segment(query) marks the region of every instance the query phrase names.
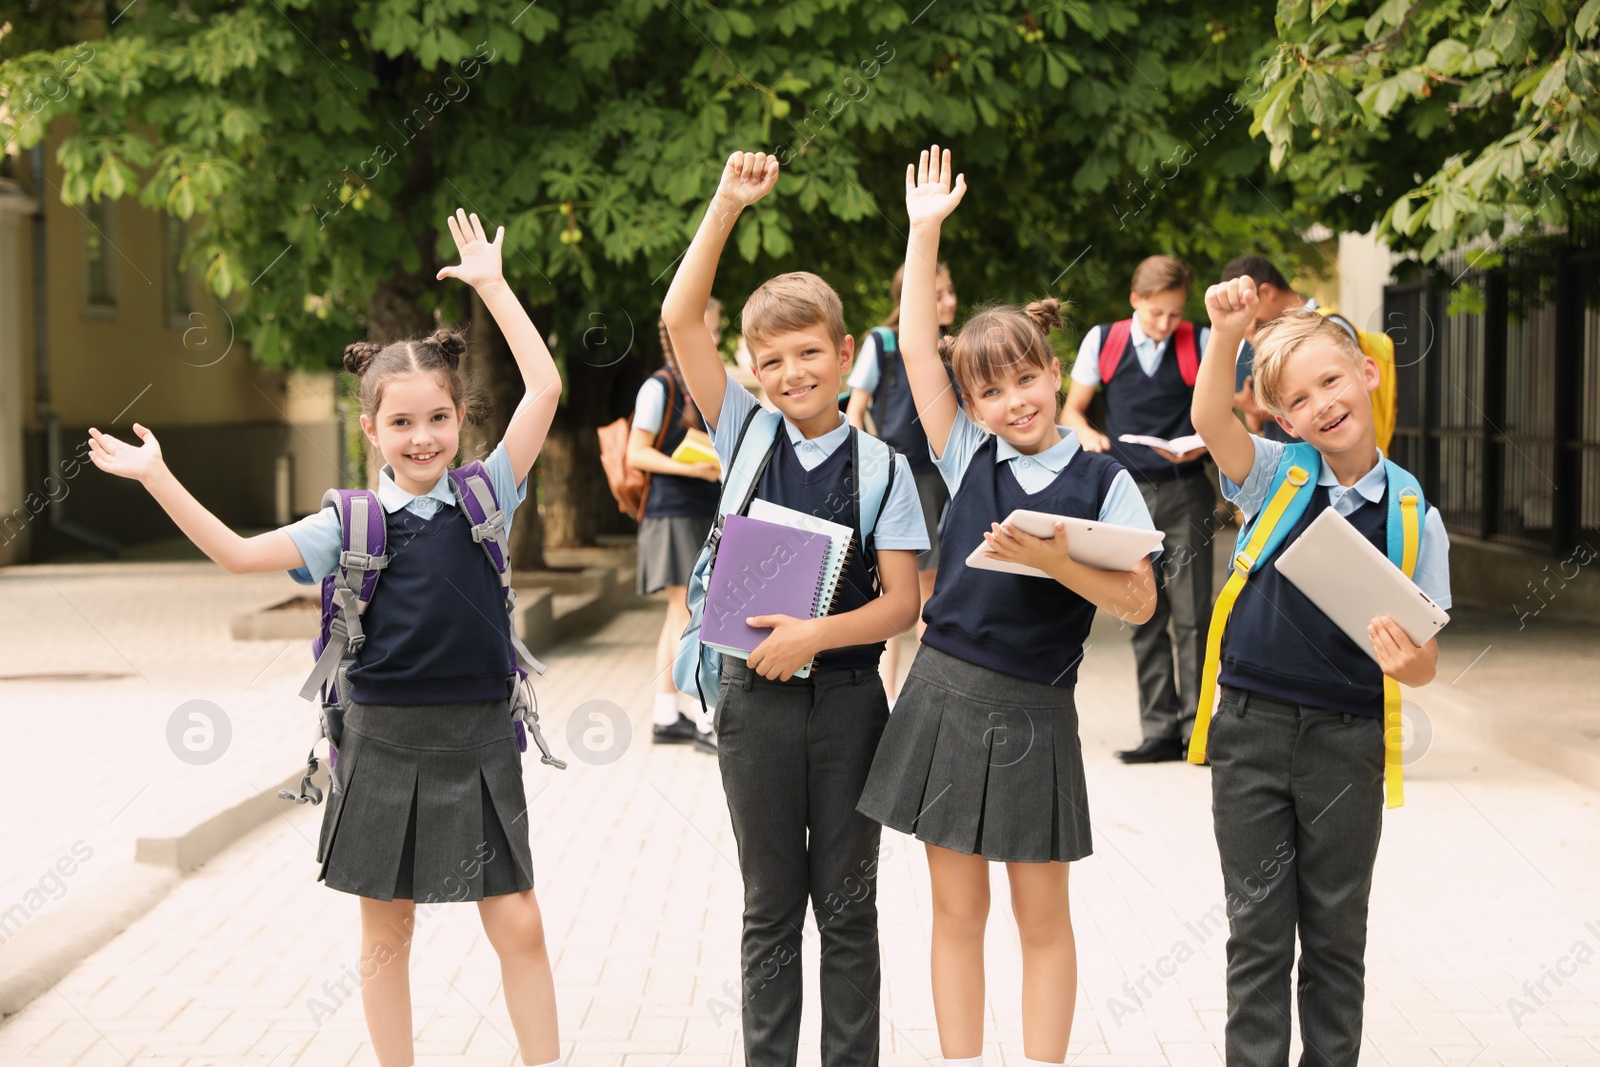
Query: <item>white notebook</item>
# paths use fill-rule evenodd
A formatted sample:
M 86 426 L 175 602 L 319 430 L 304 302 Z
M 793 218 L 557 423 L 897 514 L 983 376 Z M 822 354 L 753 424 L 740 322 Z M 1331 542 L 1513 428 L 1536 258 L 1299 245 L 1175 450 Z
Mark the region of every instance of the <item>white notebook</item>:
M 1204 446 L 1205 442 L 1199 434 L 1192 434 L 1168 440 L 1160 437 L 1130 434 L 1119 435 L 1118 441 L 1143 445 L 1154 448 L 1160 448 L 1178 455 Z
M 1366 628 L 1379 615 L 1391 616 L 1416 646 L 1424 646 L 1449 620 L 1449 616 L 1345 518 L 1331 507 L 1324 510 L 1293 543 L 1277 554 L 1272 564 L 1367 655 L 1377 661 Z
M 1102 570 L 1128 571 L 1165 539 L 1161 531 L 1112 524 L 1099 521 L 1017 509 L 1004 520 L 1006 524 L 1038 537 L 1053 537 L 1055 521 L 1065 522 L 1069 557 L 1079 563 Z M 1049 578 L 1048 574 L 1036 568 L 997 559 L 988 551 L 987 542 L 981 540 L 965 560 L 966 566 L 1017 574 Z
M 854 535 L 853 528 L 755 497 L 751 502 L 747 512 L 749 517 L 827 536 L 831 543 L 818 604 L 831 606 L 836 601 L 839 582 L 853 549 Z

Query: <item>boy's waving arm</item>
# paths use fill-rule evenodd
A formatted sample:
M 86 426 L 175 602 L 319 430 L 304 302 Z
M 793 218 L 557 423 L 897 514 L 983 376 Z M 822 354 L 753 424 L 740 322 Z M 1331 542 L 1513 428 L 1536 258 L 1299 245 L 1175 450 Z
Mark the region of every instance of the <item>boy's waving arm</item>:
M 704 317 L 721 253 L 742 211 L 770 192 L 777 182 L 780 168 L 776 157 L 761 153 L 734 152 L 727 161 L 718 188 L 679 267 L 664 302 L 661 314 L 689 391 L 708 428 L 714 431 L 722 409 L 727 375 Z
M 936 298 L 936 280 L 941 224 L 960 202 L 966 190 L 964 176 L 953 177 L 949 151 L 935 146 L 921 153 L 917 166 L 908 165 L 906 175 L 906 199 L 910 226 L 904 270 L 900 324 L 900 346 L 918 414 L 935 456 L 942 456 L 959 409 L 958 400 L 939 355 Z
M 492 242 L 488 240 L 478 216 L 460 209 L 446 221 L 462 261 L 458 265 L 441 268 L 436 278 L 456 277 L 473 287 L 503 333 L 523 378 L 525 394 L 512 416 L 502 440 L 517 486 L 523 483 L 543 445 L 558 405 L 562 387 L 557 367 L 543 339 L 502 274 L 501 253 L 505 227 L 499 228 Z
M 1201 360 L 1192 400 L 1191 419 L 1196 431 L 1203 439 L 1221 473 L 1236 485 L 1243 485 L 1250 473 L 1255 457 L 1255 448 L 1250 434 L 1233 413 L 1234 358 L 1247 329 L 1253 321 L 1258 301 L 1255 284 L 1247 275 L 1208 288 L 1205 299 L 1212 327 L 1204 356 Z

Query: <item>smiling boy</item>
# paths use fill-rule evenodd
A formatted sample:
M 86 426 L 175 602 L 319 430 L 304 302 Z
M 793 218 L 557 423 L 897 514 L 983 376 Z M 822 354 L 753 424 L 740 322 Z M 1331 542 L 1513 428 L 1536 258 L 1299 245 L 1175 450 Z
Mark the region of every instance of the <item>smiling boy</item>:
M 889 712 L 877 666 L 885 641 L 914 624 L 919 606 L 916 555 L 930 543 L 906 458 L 895 455 L 876 529 L 860 529 L 858 499 L 871 479 L 856 469 L 857 444 L 836 403 L 853 351 L 838 295 L 815 274 L 796 272 L 774 277 L 750 295 L 741 316 L 755 375 L 784 420 L 754 489 L 757 497 L 859 530 L 833 609 L 824 617 L 753 616 L 748 623 L 772 631 L 745 661 L 725 655 L 715 708 L 719 761 L 745 887 L 741 958 L 745 1062 L 752 1067 L 792 1067 L 797 1061 L 802 988 L 800 952 L 808 897 L 814 907 L 821 942 L 822 1060 L 825 1067 L 870 1067 L 878 1062 L 880 971 L 875 890 L 880 825 L 855 810 Z M 725 369 L 702 318 L 720 255 L 741 212 L 775 187 L 779 162 L 763 153 L 734 153 L 667 296 L 661 313 L 689 389 L 711 432 L 723 469 L 729 471 L 757 402 Z M 814 667 L 804 679 L 793 674 L 815 657 Z
M 1229 1065 L 1287 1064 L 1290 1047 L 1290 978 L 1299 934 L 1298 1006 L 1306 1064 L 1353 1067 L 1360 1051 L 1368 904 L 1388 782 L 1391 805 L 1399 803 L 1398 683 L 1420 687 L 1434 678 L 1437 642 L 1416 646 L 1392 619 L 1380 615 L 1367 629 L 1371 652 L 1359 647 L 1271 565 L 1323 510 L 1333 508 L 1390 558 L 1404 544 L 1399 564 L 1437 605 L 1449 607 L 1448 540 L 1436 509 L 1427 508 L 1413 476 L 1385 460 L 1376 445 L 1371 397 L 1379 369 L 1343 328 L 1314 312 L 1287 311 L 1256 332 L 1255 387 L 1259 403 L 1297 443 L 1289 446 L 1251 435 L 1233 414 L 1233 353 L 1260 309 L 1255 283 L 1246 275 L 1209 288 L 1212 337 L 1196 383 L 1192 418 L 1222 473 L 1224 494 L 1248 516 L 1232 578 L 1214 614 L 1206 672 L 1218 652 L 1222 697 L 1213 717 L 1210 681 L 1203 683 L 1189 760 L 1211 762 L 1214 829 L 1228 894 L 1245 896 L 1262 863 L 1290 847 L 1293 873 L 1228 918 L 1226 1060 Z

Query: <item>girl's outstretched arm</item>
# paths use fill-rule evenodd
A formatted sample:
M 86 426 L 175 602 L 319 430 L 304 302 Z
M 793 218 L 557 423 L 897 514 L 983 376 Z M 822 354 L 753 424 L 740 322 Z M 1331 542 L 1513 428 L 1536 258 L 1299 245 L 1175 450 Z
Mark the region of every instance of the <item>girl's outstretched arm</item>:
M 541 335 L 503 276 L 501 257 L 504 227 L 499 227 L 492 243 L 488 240 L 478 216 L 460 209 L 446 221 L 461 257 L 461 264 L 440 269 L 437 278 L 456 277 L 473 287 L 503 333 L 523 378 L 526 393 L 513 414 L 502 440 L 518 485 L 522 484 L 541 449 L 558 406 L 562 385 L 557 367 Z
M 102 471 L 141 482 L 188 538 L 214 561 L 233 574 L 292 570 L 306 565 L 299 549 L 283 528 L 245 539 L 231 530 L 184 489 L 164 463 L 158 441 L 148 429 L 137 423 L 132 427 L 143 443 L 139 448 L 90 427 L 90 460 Z
M 922 152 L 917 166 L 908 165 L 906 175 L 906 199 L 910 226 L 904 270 L 900 324 L 900 346 L 918 415 L 935 455 L 942 456 L 959 409 L 958 398 L 949 381 L 938 353 L 938 327 L 935 292 L 941 223 L 961 201 L 966 189 L 964 176 L 956 175 L 953 184 L 950 152 L 933 145 L 931 150 Z

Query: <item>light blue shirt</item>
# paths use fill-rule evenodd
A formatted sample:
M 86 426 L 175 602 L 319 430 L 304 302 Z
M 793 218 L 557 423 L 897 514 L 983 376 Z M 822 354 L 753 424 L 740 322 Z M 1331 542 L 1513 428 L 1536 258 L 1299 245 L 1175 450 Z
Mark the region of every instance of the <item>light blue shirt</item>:
M 905 456 L 897 453 L 895 457 L 896 468 L 888 500 L 881 511 L 874 535 L 877 550 L 903 550 L 922 552 L 931 546 L 912 471 Z M 748 414 L 759 406 L 754 396 L 729 374 L 726 381 L 724 401 L 712 437 L 713 444 L 725 470 L 730 469 L 738 436 Z M 797 459 L 805 470 L 815 469 L 848 439 L 850 428 L 841 412 L 839 427 L 816 438 L 806 440 L 798 428 L 785 417 L 783 423 L 788 439 Z
M 1448 560 L 1449 541 L 1438 509 L 1430 505 L 1427 509 L 1421 534 L 1413 582 L 1440 607 L 1448 610 L 1452 605 Z M 1236 485 L 1224 474 L 1219 478 L 1225 498 L 1239 507 L 1249 519 L 1263 507 L 1269 489 L 1286 451 L 1286 444 L 1253 436 L 1254 460 L 1243 487 Z M 1328 488 L 1330 504 L 1341 516 L 1348 516 L 1364 503 L 1380 501 L 1386 488 L 1386 472 L 1380 451 L 1376 464 L 1350 487 L 1342 486 L 1324 457 L 1321 462 L 1317 484 Z
M 644 382 L 636 397 L 634 416 L 631 425 L 633 429 L 644 430 L 652 434 L 659 432 L 665 415 L 667 400 L 666 390 L 660 380 L 653 377 Z
M 342 530 L 335 508 L 328 506 L 284 528 L 301 553 L 305 566 L 291 570 L 289 575 L 301 584 L 315 584 L 335 569 L 342 547 Z M 377 493 L 384 512 L 388 514 L 404 508 L 423 519 L 429 519 L 443 506 L 457 506 L 448 473 L 443 474 L 425 495 L 414 496 L 394 483 L 392 468 L 386 464 L 381 468 Z M 496 498 L 506 518 L 508 534 L 515 509 L 526 499 L 527 482 L 516 483 L 503 441 L 484 462 Z
M 1096 326 L 1083 338 L 1070 375 L 1072 381 L 1096 388 L 1102 384 L 1099 362 L 1102 331 L 1106 327 Z M 1133 315 L 1130 333 L 1139 367 L 1147 377 L 1153 377 L 1159 367 L 1161 351 L 1166 342 L 1157 342 L 1146 335 L 1140 326 L 1138 316 Z M 1196 342 L 1199 356 L 1203 357 L 1209 339 L 1210 327 L 1197 327 Z
M 1003 438 L 997 439 L 995 464 L 1009 463 L 1013 474 L 1024 491 L 1031 494 L 1042 490 L 1056 478 L 1080 449 L 1075 430 L 1057 425 L 1060 440 L 1041 453 L 1024 455 Z M 958 411 L 942 457 L 936 457 L 934 461 L 953 498 L 976 452 L 990 435 L 962 411 Z M 1155 529 L 1144 499 L 1127 470 L 1121 470 L 1114 478 L 1098 515 L 1100 522 L 1151 530 Z M 1153 560 L 1163 549 L 1159 544 L 1148 553 Z M 1006 516 L 994 516 L 993 521 L 1002 521 Z
M 880 341 L 876 333 L 869 333 L 857 356 L 847 383 L 851 389 L 857 389 L 872 393 L 876 391 L 881 379 L 879 360 Z

